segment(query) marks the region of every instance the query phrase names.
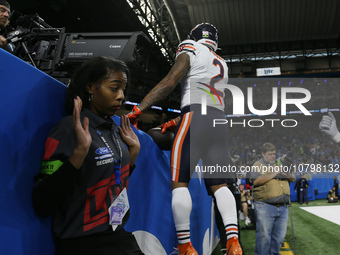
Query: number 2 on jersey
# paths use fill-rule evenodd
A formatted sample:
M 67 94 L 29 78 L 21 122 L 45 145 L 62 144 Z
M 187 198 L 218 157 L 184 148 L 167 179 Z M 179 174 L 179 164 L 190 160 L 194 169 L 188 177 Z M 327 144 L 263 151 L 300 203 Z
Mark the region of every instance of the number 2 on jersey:
M 216 90 L 215 88 L 215 84 L 222 80 L 224 77 L 224 68 L 222 64 L 219 60 L 215 58 L 213 61 L 213 65 L 218 66 L 219 66 L 220 70 L 220 73 L 217 75 L 211 78 L 210 82 L 210 86 L 213 88 L 210 92 L 214 93 L 216 91 L 219 96 L 223 98 L 224 98 L 224 92 L 219 90 Z

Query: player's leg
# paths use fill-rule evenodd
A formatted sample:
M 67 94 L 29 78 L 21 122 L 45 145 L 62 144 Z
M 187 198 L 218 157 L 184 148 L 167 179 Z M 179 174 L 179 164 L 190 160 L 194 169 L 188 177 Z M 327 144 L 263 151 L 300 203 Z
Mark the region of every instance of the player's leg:
M 205 184 L 209 195 L 212 196 L 214 204 L 214 208 L 216 223 L 220 237 L 220 239 L 221 251 L 223 255 L 226 255 L 226 249 L 227 243 L 225 227 L 222 217 L 219 210 L 217 206 L 216 197 L 215 199 L 214 195 L 211 190 L 211 187 L 207 185 L 207 181 L 205 181 Z M 235 195 L 234 190 L 235 192 L 236 178 L 234 181 L 230 180 L 229 182 L 228 180 L 227 186 L 233 194 L 235 198 L 236 202 L 236 209 L 237 211 L 241 210 L 241 203 L 237 203 L 238 198 Z M 240 232 L 238 232 L 238 238 L 240 241 Z M 241 247 L 242 247 L 242 243 L 240 242 Z M 238 223 L 238 229 L 240 228 Z
M 216 200 L 214 196 L 211 197 L 213 197 L 214 207 L 215 217 L 216 221 L 216 225 L 220 236 L 220 240 L 221 250 L 222 254 L 225 255 L 226 253 L 226 243 L 227 243 L 225 230 L 223 220 L 219 211 L 217 207 L 217 205 Z
M 242 254 L 242 250 L 238 241 L 238 227 L 236 203 L 234 196 L 225 183 L 235 179 L 237 175 L 233 171 L 233 166 L 228 151 L 228 129 L 226 125 L 218 125 L 214 127 L 212 124 L 214 119 L 220 119 L 225 118 L 224 113 L 210 107 L 207 114 L 207 120 L 200 125 L 205 128 L 205 145 L 206 149 L 202 158 L 204 166 L 215 168 L 215 172 L 205 173 L 204 177 L 207 186 L 209 186 L 216 200 L 217 207 L 221 215 L 225 227 L 227 243 L 226 250 L 227 248 L 227 254 Z
M 178 241 L 179 254 L 194 255 L 198 254 L 192 245 L 190 237 L 190 216 L 192 208 L 192 202 L 188 186 L 190 179 L 190 125 L 192 117 L 192 112 L 188 112 L 183 115 L 176 131 L 171 152 L 171 169 L 172 203 L 172 209 Z
M 225 227 L 227 243 L 226 247 L 227 251 L 227 254 L 243 254 L 241 247 L 238 240 L 238 226 L 237 217 L 236 202 L 233 194 L 228 188 L 225 183 L 221 184 L 211 185 L 211 189 L 213 193 L 216 200 L 217 207 L 220 213 Z M 206 179 L 205 182 L 211 182 L 215 179 Z

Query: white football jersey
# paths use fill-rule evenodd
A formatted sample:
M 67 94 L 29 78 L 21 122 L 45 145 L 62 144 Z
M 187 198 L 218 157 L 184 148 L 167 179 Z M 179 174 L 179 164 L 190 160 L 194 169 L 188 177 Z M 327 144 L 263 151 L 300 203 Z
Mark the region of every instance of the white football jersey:
M 182 108 L 188 105 L 197 104 L 202 104 L 202 100 L 206 100 L 207 105 L 210 106 L 215 107 L 224 111 L 224 88 L 221 88 L 221 85 L 227 85 L 228 81 L 228 68 L 225 60 L 216 54 L 216 53 L 205 46 L 192 40 L 186 40 L 179 44 L 177 49 L 176 58 L 181 54 L 185 53 L 189 55 L 190 59 L 190 68 L 181 81 L 181 87 L 182 91 L 181 100 L 181 108 Z

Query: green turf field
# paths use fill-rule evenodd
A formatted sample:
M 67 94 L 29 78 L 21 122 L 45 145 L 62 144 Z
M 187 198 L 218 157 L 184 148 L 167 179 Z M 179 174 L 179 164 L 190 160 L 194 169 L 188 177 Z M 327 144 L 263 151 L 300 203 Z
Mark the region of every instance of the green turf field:
M 292 213 L 295 241 L 296 255 L 321 255 L 325 254 L 330 255 L 335 255 L 340 254 L 340 226 L 300 209 L 300 207 L 307 206 L 292 202 Z M 241 233 L 241 239 L 244 250 L 244 255 L 250 255 L 254 254 L 255 242 L 255 230 L 251 229 L 244 229 L 244 221 L 240 221 Z M 288 244 L 289 248 L 285 247 L 282 250 L 282 255 L 293 254 L 294 248 L 294 242 L 292 242 L 292 231 L 290 217 L 289 215 L 288 227 L 285 242 Z M 315 201 L 311 201 L 308 206 L 328 206 L 339 205 L 339 203 L 333 204 L 329 204 L 324 200 L 317 200 Z M 218 246 L 213 253 L 213 255 L 218 255 L 222 254 L 220 251 L 220 246 Z M 339 218 L 340 216 L 340 210 L 339 212 Z

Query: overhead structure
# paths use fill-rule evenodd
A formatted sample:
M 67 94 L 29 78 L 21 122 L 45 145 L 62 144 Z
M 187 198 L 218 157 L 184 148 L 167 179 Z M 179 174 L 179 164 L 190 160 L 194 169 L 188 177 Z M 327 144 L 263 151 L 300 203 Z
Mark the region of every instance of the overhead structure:
M 175 53 L 176 48 L 180 41 L 179 34 L 172 14 L 167 4 L 166 0 L 126 0 L 134 11 L 143 25 L 145 26 L 150 36 L 154 41 L 160 49 L 163 55 L 167 57 L 170 63 L 173 63 L 175 57 Z
M 168 73 L 170 66 L 174 61 L 176 49 L 180 41 L 184 40 L 192 28 L 199 23 L 206 22 L 214 24 L 219 30 L 219 49 L 218 54 L 228 62 L 228 74 L 230 78 L 239 78 L 254 77 L 258 74 L 289 76 L 315 76 L 340 77 L 340 5 L 340 1 L 294 0 L 277 1 L 267 0 L 103 0 L 97 5 L 91 0 L 37 0 L 33 1 L 11 0 L 11 7 L 23 14 L 40 14 L 53 28 L 65 28 L 65 35 L 84 35 L 87 42 L 97 41 L 98 38 L 89 38 L 90 33 L 98 33 L 101 37 L 107 33 L 133 33 L 140 30 L 150 41 L 150 55 L 148 64 L 142 63 L 146 72 L 135 73 L 130 87 L 129 100 L 137 102 Z M 45 56 L 39 55 L 31 55 L 37 65 L 46 69 L 55 67 L 62 69 L 49 59 L 50 55 Z M 180 85 L 167 99 L 163 101 L 161 106 L 175 109 L 174 105 L 179 105 L 180 97 Z M 143 62 L 144 51 L 137 47 L 134 52 L 139 64 Z M 49 46 L 55 46 L 51 40 L 47 40 L 40 44 L 40 49 Z M 71 58 L 64 55 L 62 63 L 71 64 Z M 53 53 L 53 51 L 41 51 L 45 53 Z M 9 26 L 13 25 L 12 20 Z M 113 50 L 118 51 L 118 47 Z
M 184 38 L 193 26 L 202 22 L 208 22 L 214 24 L 219 30 L 219 48 L 222 48 L 217 53 L 223 57 L 228 63 L 231 75 L 256 74 L 256 68 L 267 66 L 281 66 L 284 74 L 290 72 L 298 73 L 315 71 L 326 72 L 338 72 L 340 67 L 339 63 L 340 41 L 340 26 L 336 25 L 340 23 L 340 1 L 327 1 L 303 0 L 299 1 L 291 0 L 281 1 L 259 0 L 167 0 L 179 28 L 180 37 Z M 315 63 L 320 60 L 322 58 L 322 64 Z

